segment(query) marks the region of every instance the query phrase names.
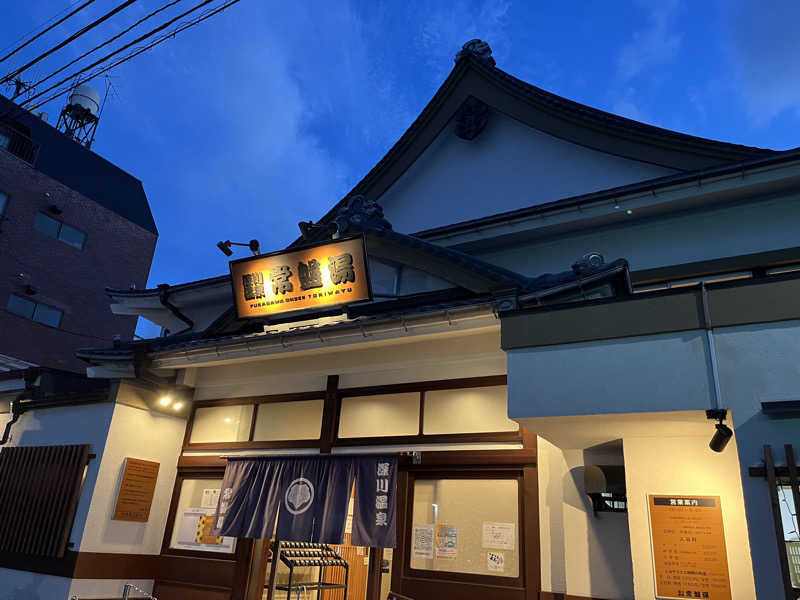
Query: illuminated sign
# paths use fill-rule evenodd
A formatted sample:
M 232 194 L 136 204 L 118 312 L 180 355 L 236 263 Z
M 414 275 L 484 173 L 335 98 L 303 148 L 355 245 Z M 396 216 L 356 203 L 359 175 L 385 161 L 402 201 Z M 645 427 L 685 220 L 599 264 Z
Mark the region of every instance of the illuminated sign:
M 721 506 L 719 496 L 664 496 L 648 495 L 655 579 L 656 597 L 666 600 L 680 600 L 690 598 L 714 600 L 732 600 Z
M 292 311 L 325 308 L 371 299 L 371 293 L 363 237 L 336 240 L 295 250 L 256 256 L 230 262 L 230 267 L 234 297 L 238 318 L 271 316 Z

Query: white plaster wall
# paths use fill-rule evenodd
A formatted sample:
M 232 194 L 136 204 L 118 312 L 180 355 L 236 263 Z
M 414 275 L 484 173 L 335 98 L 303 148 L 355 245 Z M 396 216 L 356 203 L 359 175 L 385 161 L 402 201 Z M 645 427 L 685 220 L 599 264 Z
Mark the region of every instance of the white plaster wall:
M 500 346 L 499 326 L 457 334 L 440 334 L 412 340 L 393 340 L 360 348 L 315 351 L 281 356 L 254 361 L 197 369 L 195 400 L 203 399 L 325 390 L 328 374 L 340 374 L 339 387 L 343 388 L 420 381 L 504 374 L 506 370 L 506 357 Z
M 673 170 L 608 154 L 571 143 L 538 131 L 492 109 L 487 127 L 475 140 L 465 141 L 455 136 L 453 121 L 447 126 L 409 169 L 378 199 L 395 230 L 407 233 L 551 201 L 570 196 L 609 188 L 670 174 Z
M 796 460 L 800 447 L 800 418 L 773 419 L 766 416 L 761 412 L 761 401 L 800 400 L 800 321 L 787 321 L 779 323 L 733 327 L 714 330 L 719 367 L 722 403 L 732 411 L 740 459 L 741 475 L 747 507 L 758 598 L 769 600 L 783 597 L 768 487 L 765 480 L 750 477 L 747 471 L 748 467 L 762 464 L 764 444 L 770 444 L 777 464 L 785 464 L 784 444 L 793 444 Z
M 747 204 L 731 205 L 701 212 L 681 213 L 666 217 L 639 220 L 634 213 L 630 221 L 620 226 L 577 232 L 572 232 L 543 240 L 520 243 L 502 244 L 494 250 L 465 250 L 491 263 L 531 276 L 568 270 L 575 260 L 589 251 L 597 251 L 603 254 L 608 262 L 622 257 L 629 261 L 631 270 L 640 270 L 793 247 L 797 245 L 797 224 L 800 220 L 800 198 L 794 195 L 768 200 L 755 200 Z
M 560 449 L 540 436 L 537 441 L 537 464 L 539 484 L 539 499 L 542 590 L 578 596 L 627 600 L 634 598 L 628 523 L 625 514 L 606 513 L 597 517 L 593 516 L 590 502 L 583 490 L 584 451 L 580 449 Z
M 71 580 L 67 578 L 15 570 L 0 568 L 0 600 L 68 600 Z
M 113 403 L 101 403 L 36 410 L 24 413 L 12 428 L 9 446 L 22 446 L 76 444 L 90 444 L 92 453 L 98 455 L 88 465 L 69 540 L 76 550 L 80 547 L 93 493 L 97 483 L 105 448 L 105 443 L 114 407 Z M 58 577 L 7 569 L 0 569 L 0 600 L 35 600 L 66 599 L 71 585 L 70 578 Z M 10 415 L 3 415 L 2 426 L 8 421 Z
M 509 386 L 509 417 L 516 418 L 598 414 L 603 413 L 628 413 L 706 409 L 711 407 L 713 384 L 710 377 L 708 351 L 704 332 L 692 331 L 679 333 L 511 350 L 507 353 Z
M 742 489 L 735 438 L 723 453 L 715 453 L 708 448 L 709 436 L 686 436 L 676 432 L 675 437 L 631 437 L 623 439 L 631 546 L 634 578 L 635 596 L 637 600 L 651 600 L 655 593 L 647 499 L 647 494 L 704 495 L 720 495 L 733 600 L 753 600 L 756 596 Z M 773 600 L 779 596 L 760 595 L 758 600 Z
M 129 553 L 136 554 L 159 554 L 176 474 L 176 467 L 182 444 L 186 423 L 184 419 L 131 407 L 123 404 L 115 404 L 106 449 L 100 467 L 100 472 L 89 511 L 88 522 L 80 547 L 81 552 Z M 161 463 L 149 519 L 147 523 L 141 523 L 112 520 L 126 456 Z
M 106 439 L 114 407 L 113 403 L 108 402 L 37 410 L 24 413 L 12 428 L 9 446 L 63 445 L 74 444 L 90 444 L 90 451 L 98 456 L 89 462 L 69 541 L 74 544 L 73 549 L 80 548 L 92 496 L 98 480 L 100 466 L 104 453 Z

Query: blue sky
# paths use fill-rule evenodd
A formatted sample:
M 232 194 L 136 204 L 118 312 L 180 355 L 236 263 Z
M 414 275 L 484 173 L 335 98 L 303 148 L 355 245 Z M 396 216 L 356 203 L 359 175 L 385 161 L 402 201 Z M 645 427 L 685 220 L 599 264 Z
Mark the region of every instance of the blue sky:
M 227 273 L 227 260 L 214 246 L 219 239 L 243 241 L 258 237 L 264 250 L 278 249 L 296 237 L 298 220 L 317 219 L 382 157 L 418 114 L 452 68 L 454 55 L 463 42 L 477 36 L 490 42 L 500 69 L 570 99 L 663 127 L 721 140 L 779 149 L 800 146 L 800 46 L 795 39 L 800 6 L 795 0 L 660 1 L 515 2 L 511 1 L 455 2 L 276 2 L 243 0 L 234 7 L 113 71 L 113 93 L 101 121 L 94 150 L 142 180 L 161 234 L 148 284 L 180 282 Z M 30 76 L 47 74 L 167 1 L 140 0 L 97 30 L 34 68 Z M 4 2 L 0 44 L 4 47 L 75 1 Z M 119 0 L 97 0 L 93 6 L 0 67 L 5 73 L 117 4 Z M 63 101 L 46 106 L 53 122 Z M 184 11 L 197 0 L 184 0 L 176 8 Z

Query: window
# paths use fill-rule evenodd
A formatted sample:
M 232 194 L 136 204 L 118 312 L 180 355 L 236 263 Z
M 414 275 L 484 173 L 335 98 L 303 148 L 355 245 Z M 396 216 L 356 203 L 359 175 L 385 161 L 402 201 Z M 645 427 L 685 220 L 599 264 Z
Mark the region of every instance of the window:
M 227 442 L 248 441 L 253 411 L 253 405 L 234 405 L 230 406 L 206 407 L 196 409 L 194 416 L 190 438 L 190 443 Z
M 412 551 L 409 559 L 411 569 L 515 578 L 519 576 L 520 551 L 519 534 L 519 479 L 449 479 L 426 479 L 416 478 L 413 486 Z
M 60 240 L 69 245 L 79 249 L 83 249 L 86 238 L 86 234 L 55 219 L 41 212 L 36 214 L 35 225 L 36 230 L 43 234 Z
M 255 426 L 252 440 L 259 441 L 310 440 L 320 439 L 324 400 L 316 400 L 285 402 L 271 402 L 258 405 Z
M 459 436 L 463 440 L 476 441 L 483 439 L 519 441 L 519 424 L 508 418 L 507 390 L 505 375 L 438 382 L 425 382 L 370 388 L 370 395 L 361 395 L 359 389 L 343 390 L 339 417 L 338 442 L 360 438 L 413 437 L 421 441 L 448 436 Z
M 180 483 L 180 492 L 169 544 L 169 549 L 232 554 L 235 550 L 236 538 L 232 537 L 212 536 L 211 532 L 222 483 L 222 479 L 181 478 Z
M 519 424 L 507 418 L 507 386 L 493 386 L 487 387 L 430 391 L 424 393 L 424 421 L 423 434 L 443 434 L 518 431 Z
M 16 315 L 53 327 L 59 327 L 63 316 L 63 311 L 45 304 L 38 303 L 29 299 L 12 294 L 9 298 L 7 307 L 8 311 Z
M 339 433 L 340 438 L 376 437 L 417 435 L 419 428 L 419 393 L 401 393 L 359 397 L 351 397 L 343 398 L 341 407 Z
M 0 215 L 1 217 L 4 213 L 7 203 L 8 197 L 5 193 L 1 192 L 0 193 Z
M 6 133 L 0 131 L 0 148 L 7 149 L 9 148 L 11 140 L 10 136 Z

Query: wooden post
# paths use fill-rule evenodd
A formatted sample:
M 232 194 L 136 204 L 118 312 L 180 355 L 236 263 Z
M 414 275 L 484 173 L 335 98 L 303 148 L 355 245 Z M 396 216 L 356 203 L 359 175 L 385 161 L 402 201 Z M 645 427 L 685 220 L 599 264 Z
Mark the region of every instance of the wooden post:
M 771 445 L 764 445 L 764 457 L 774 523 L 781 572 L 784 590 L 784 598 L 787 600 L 796 600 L 795 596 L 792 590 L 785 540 L 779 502 L 777 481 Z

